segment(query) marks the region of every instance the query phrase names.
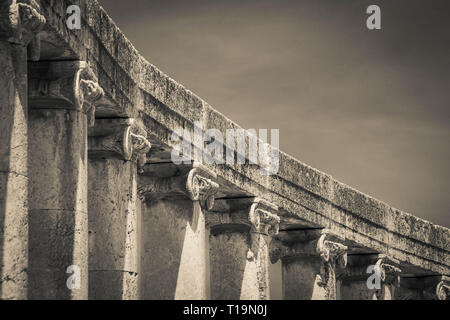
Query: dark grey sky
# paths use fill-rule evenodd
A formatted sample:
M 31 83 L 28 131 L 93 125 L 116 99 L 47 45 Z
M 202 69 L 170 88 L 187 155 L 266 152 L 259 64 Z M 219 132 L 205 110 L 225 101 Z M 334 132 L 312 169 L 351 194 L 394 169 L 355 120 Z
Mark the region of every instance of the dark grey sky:
M 99 0 L 109 14 L 144 57 L 245 128 L 280 128 L 280 149 L 308 164 L 332 175 L 339 180 L 394 206 L 436 223 L 450 227 L 450 144 L 450 1 L 428 1 L 300 0 L 194 0 L 186 1 L 164 0 Z M 380 5 L 382 14 L 382 30 L 369 31 L 366 27 L 366 7 L 371 4 Z

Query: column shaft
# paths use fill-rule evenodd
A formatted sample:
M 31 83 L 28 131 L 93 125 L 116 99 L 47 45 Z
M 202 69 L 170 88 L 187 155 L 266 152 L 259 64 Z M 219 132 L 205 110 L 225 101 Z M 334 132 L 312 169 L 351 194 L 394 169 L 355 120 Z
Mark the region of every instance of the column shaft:
M 77 61 L 47 62 L 29 63 L 30 72 L 29 81 L 29 130 L 33 133 L 29 138 L 29 299 L 88 299 L 88 226 L 87 203 L 87 137 L 88 109 L 93 115 L 94 103 L 103 96 L 103 91 L 94 80 L 94 76 L 84 62 Z
M 142 299 L 206 299 L 206 246 L 204 213 L 199 203 L 181 199 L 179 200 L 167 200 L 153 201 L 146 204 L 143 214 L 142 233 L 142 241 L 143 245 L 142 252 Z
M 288 231 L 280 232 L 276 240 L 271 247 L 271 259 L 273 264 L 280 258 L 282 262 L 283 299 L 288 300 L 337 300 L 336 271 L 337 266 L 345 267 L 347 262 L 347 247 L 342 244 L 342 238 L 326 229 L 312 229 L 310 230 Z
M 331 300 L 335 299 L 335 294 L 333 286 L 331 286 L 332 292 L 328 293 L 327 290 L 328 288 L 322 284 L 320 275 L 318 271 L 321 267 L 321 262 L 320 258 L 314 257 L 298 257 L 292 258 L 282 259 L 282 280 L 283 284 L 282 295 L 283 300 Z
M 218 184 L 205 177 L 212 176 L 202 165 L 202 168 L 196 167 L 183 173 L 167 177 L 142 177 L 140 194 L 146 196 L 146 202 L 142 211 L 142 236 L 141 291 L 143 299 L 206 299 L 206 279 L 206 234 L 204 209 L 214 204 L 214 195 L 218 189 Z M 181 167 L 175 171 L 183 171 Z
M 138 240 L 136 202 L 137 197 L 136 164 L 131 161 L 126 161 L 119 159 L 89 159 L 89 166 L 89 294 L 89 299 L 138 299 L 137 242 Z
M 28 263 L 28 209 L 27 205 L 28 189 L 28 176 L 27 163 L 28 159 L 27 98 L 27 60 L 26 47 L 0 40 L 0 86 L 1 90 L 0 97 L 0 152 L 0 299 L 23 299 L 27 297 L 27 278 L 26 271 Z
M 30 258 L 29 274 L 30 278 L 30 299 L 86 299 L 88 287 L 87 273 L 88 253 L 87 179 L 87 131 L 86 114 L 75 110 L 55 109 L 30 109 L 30 118 L 30 146 L 30 246 L 29 250 Z M 67 286 L 66 282 L 70 274 L 66 273 L 68 266 L 77 266 L 81 272 L 81 288 L 72 290 Z
M 272 204 L 258 198 L 246 198 L 242 199 L 230 199 L 217 201 L 215 207 L 208 214 L 207 219 L 210 230 L 210 239 L 211 299 L 228 299 L 233 300 L 244 299 L 261 300 L 270 299 L 269 272 L 269 245 L 271 238 L 278 230 L 279 219 L 276 213 L 278 208 Z
M 216 300 L 263 300 L 270 299 L 268 247 L 268 236 L 257 234 L 251 234 L 249 230 L 245 231 L 237 231 L 225 232 L 217 234 L 211 233 L 210 238 L 210 249 L 211 283 L 211 299 Z
M 39 6 L 35 3 L 16 3 L 16 1 L 3 1 L 0 5 L 0 148 L 0 299 L 27 299 L 28 237 L 28 131 L 27 124 L 28 112 L 27 59 L 39 59 L 39 40 L 37 34 L 45 23 L 45 19 L 39 12 Z M 27 45 L 32 42 L 28 47 L 34 53 L 27 57 Z
M 139 200 L 137 196 L 137 170 L 138 158 L 145 163 L 145 156 L 151 146 L 146 138 L 147 134 L 142 125 L 138 125 L 136 119 L 98 119 L 89 133 L 89 194 L 88 198 L 89 214 L 89 299 L 108 299 L 123 300 L 139 298 L 139 240 L 140 230 Z

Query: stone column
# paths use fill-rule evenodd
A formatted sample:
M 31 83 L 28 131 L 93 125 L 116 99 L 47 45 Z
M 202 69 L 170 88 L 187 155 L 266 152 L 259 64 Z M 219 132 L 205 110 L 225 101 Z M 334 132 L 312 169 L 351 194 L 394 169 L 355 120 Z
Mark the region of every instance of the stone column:
M 27 295 L 28 241 L 28 131 L 27 124 L 28 114 L 27 91 L 27 59 L 34 60 L 39 59 L 39 38 L 37 34 L 45 23 L 45 19 L 39 12 L 39 7 L 35 4 L 17 3 L 17 1 L 10 0 L 0 2 L 0 169 L 0 299 L 25 299 Z
M 29 298 L 34 299 L 87 299 L 88 293 L 88 227 L 87 202 L 87 125 L 94 122 L 95 105 L 103 95 L 103 90 L 98 86 L 95 77 L 84 62 L 76 61 L 29 63 L 29 92 L 29 129 L 31 133 L 29 141 L 29 172 L 30 176 L 29 193 L 29 221 L 30 225 L 29 264 Z
M 414 276 L 402 277 L 401 283 L 398 292 L 396 299 L 401 300 L 450 300 L 450 277 L 441 275 L 424 275 L 420 276 Z
M 211 274 L 210 278 L 211 292 L 211 299 L 216 300 L 228 299 L 233 300 L 241 299 L 260 300 L 270 300 L 269 273 L 269 247 L 271 236 L 278 233 L 280 219 L 277 215 L 278 207 L 262 199 L 256 198 L 240 199 L 217 200 L 213 210 L 207 213 L 207 225 L 210 229 L 210 264 Z
M 282 264 L 283 300 L 336 300 L 336 278 L 335 274 L 337 265 L 345 268 L 347 260 L 347 247 L 342 244 L 343 239 L 327 230 L 319 229 L 313 229 L 309 230 L 285 231 L 279 233 L 276 240 L 271 244 L 271 260 L 273 264 L 281 258 Z
M 214 196 L 219 187 L 213 180 L 216 176 L 205 167 L 200 165 L 185 169 L 181 166 L 167 165 L 168 171 L 163 170 L 166 165 L 147 165 L 152 172 L 151 176 L 140 176 L 140 195 L 146 199 L 145 208 L 142 209 L 142 232 L 141 293 L 142 299 L 206 299 L 206 247 L 204 210 L 213 206 L 214 202 Z
M 398 262 L 383 255 L 379 254 L 356 254 L 348 256 L 347 266 L 338 276 L 338 281 L 341 300 L 394 300 L 395 294 L 400 282 L 400 276 L 401 270 Z
M 145 156 L 151 146 L 146 138 L 147 134 L 142 125 L 133 119 L 97 119 L 95 125 L 89 132 L 89 193 L 88 197 L 89 225 L 89 299 L 109 299 L 122 300 L 139 298 L 138 265 L 139 261 L 138 248 L 138 227 L 139 223 L 137 209 L 137 164 L 141 165 L 145 163 Z

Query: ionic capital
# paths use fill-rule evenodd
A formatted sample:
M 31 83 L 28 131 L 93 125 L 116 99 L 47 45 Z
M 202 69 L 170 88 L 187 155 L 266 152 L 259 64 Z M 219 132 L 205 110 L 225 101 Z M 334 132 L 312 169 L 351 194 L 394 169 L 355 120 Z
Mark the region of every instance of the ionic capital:
M 375 265 L 377 266 L 381 276 L 381 281 L 386 284 L 389 285 L 393 285 L 397 287 L 400 285 L 400 279 L 401 269 L 393 264 L 389 263 L 389 260 L 385 257 L 379 258 Z
M 442 275 L 420 275 L 418 276 L 410 276 L 402 278 L 399 296 L 398 298 L 402 300 L 450 300 L 450 277 Z
M 398 261 L 383 254 L 354 254 L 349 256 L 348 257 L 348 262 L 346 268 L 339 270 L 338 279 L 345 281 L 366 281 L 367 279 L 373 272 L 377 272 L 380 276 L 380 280 L 387 285 L 393 285 L 398 287 L 400 283 L 400 275 L 402 271 L 399 267 L 399 261 Z
M 186 181 L 186 189 L 191 200 L 196 201 L 200 201 L 201 206 L 209 210 L 214 206 L 215 196 L 219 188 L 219 185 L 211 179 L 204 175 L 205 171 L 203 168 L 197 167 L 189 171 Z
M 277 214 L 278 207 L 260 198 L 256 198 L 251 206 L 249 214 L 249 220 L 251 224 L 252 230 L 254 232 L 272 236 L 278 234 L 279 230 L 280 219 Z
M 127 118 L 129 119 L 98 119 L 93 127 L 89 129 L 89 150 L 90 154 L 102 154 L 113 153 L 118 155 L 127 161 L 136 160 L 140 169 L 146 163 L 146 154 L 151 150 L 151 145 L 147 138 L 147 133 L 142 124 L 140 124 L 136 119 Z
M 210 211 L 206 218 L 206 223 L 213 233 L 219 233 L 225 231 L 229 231 L 233 229 L 244 229 L 253 233 L 257 233 L 270 236 L 278 234 L 280 219 L 277 214 L 279 210 L 277 206 L 261 198 L 236 198 L 234 199 L 223 199 Z
M 40 12 L 40 8 L 36 1 L 32 0 L 18 2 L 10 0 L 11 1 L 3 1 L 0 5 L 0 40 L 5 40 L 11 43 L 18 44 L 25 46 L 30 44 L 31 55 L 29 55 L 29 60 L 37 60 L 39 57 L 39 39 L 38 32 L 42 29 L 46 22 L 45 17 Z
M 164 177 L 152 177 L 140 176 L 140 186 L 138 189 L 139 196 L 148 200 L 155 200 L 167 198 L 187 197 L 193 201 L 198 201 L 203 208 L 209 210 L 214 206 L 215 194 L 218 192 L 219 186 L 214 180 L 217 176 L 204 166 L 199 164 L 194 164 L 193 168 L 186 172 L 176 176 Z
M 329 232 L 324 234 L 322 234 L 317 243 L 317 251 L 320 255 L 321 258 L 324 263 L 329 263 L 333 265 L 333 268 L 337 264 L 342 267 L 345 267 L 347 264 L 347 246 L 337 242 L 329 240 L 330 236 Z
M 336 264 L 345 267 L 347 263 L 347 247 L 341 243 L 344 240 L 337 235 L 326 229 L 310 229 L 306 230 L 284 231 L 279 234 L 271 246 L 270 254 L 272 263 L 276 262 L 280 259 L 294 258 L 299 257 L 311 257 L 320 258 L 322 262 L 330 264 L 334 267 Z
M 85 61 L 59 61 L 55 62 L 43 62 L 29 63 L 29 70 L 28 91 L 29 103 L 32 108 L 49 109 L 53 108 L 60 109 L 69 109 L 82 111 L 88 115 L 88 122 L 89 126 L 93 126 L 95 119 L 95 107 L 100 101 L 104 94 L 103 90 L 99 85 L 95 76 Z

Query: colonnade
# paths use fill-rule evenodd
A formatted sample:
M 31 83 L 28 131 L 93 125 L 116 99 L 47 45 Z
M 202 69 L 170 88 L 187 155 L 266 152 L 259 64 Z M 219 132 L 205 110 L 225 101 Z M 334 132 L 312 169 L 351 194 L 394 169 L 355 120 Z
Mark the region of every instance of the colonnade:
M 177 166 L 173 164 L 146 161 L 152 147 L 147 127 L 139 117 L 123 117 L 95 118 L 97 106 L 101 104 L 105 94 L 99 83 L 96 75 L 85 61 L 39 61 L 39 33 L 46 20 L 32 3 L 2 2 L 0 9 L 0 82 L 1 86 L 0 107 L 0 299 L 270 299 L 269 264 L 282 260 L 283 299 L 357 299 L 449 299 L 449 279 L 444 275 L 426 275 L 402 274 L 403 265 L 394 259 L 377 252 L 360 254 L 353 252 L 344 237 L 325 228 L 279 229 L 282 218 L 278 206 L 260 197 L 249 195 L 242 197 L 220 197 L 221 183 L 215 173 L 205 166 L 197 164 Z M 379 271 L 379 285 L 369 288 L 367 271 L 371 266 Z

